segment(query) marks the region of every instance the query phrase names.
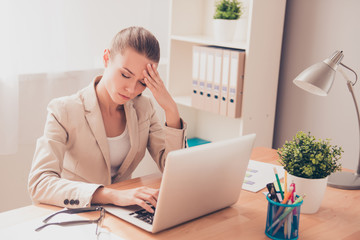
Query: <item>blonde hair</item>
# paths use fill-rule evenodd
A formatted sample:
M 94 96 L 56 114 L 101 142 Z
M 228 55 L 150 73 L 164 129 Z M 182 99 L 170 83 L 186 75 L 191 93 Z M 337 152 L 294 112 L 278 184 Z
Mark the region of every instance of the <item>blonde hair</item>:
M 119 53 L 123 54 L 125 50 L 129 47 L 133 48 L 134 50 L 143 55 L 150 60 L 158 63 L 160 59 L 160 50 L 159 43 L 155 36 L 149 31 L 142 27 L 133 26 L 133 27 L 126 28 L 117 33 L 112 40 L 110 50 L 110 58 L 116 57 L 114 56 Z

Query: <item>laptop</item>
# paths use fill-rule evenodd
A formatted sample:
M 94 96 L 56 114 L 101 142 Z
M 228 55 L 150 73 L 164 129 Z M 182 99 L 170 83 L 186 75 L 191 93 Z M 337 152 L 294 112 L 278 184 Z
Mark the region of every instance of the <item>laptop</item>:
M 224 208 L 230 206 L 238 201 L 253 145 L 255 138 L 255 134 L 249 134 L 249 135 L 188 148 L 173 151 L 168 153 L 160 187 L 158 200 L 156 209 L 154 214 L 149 213 L 138 206 L 121 207 L 112 205 L 104 205 L 106 211 L 149 232 L 155 233 L 175 226 Z

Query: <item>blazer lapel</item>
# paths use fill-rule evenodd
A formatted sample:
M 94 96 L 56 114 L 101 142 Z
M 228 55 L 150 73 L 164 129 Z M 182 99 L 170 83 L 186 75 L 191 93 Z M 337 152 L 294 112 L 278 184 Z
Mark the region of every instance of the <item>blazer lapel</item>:
M 111 176 L 111 165 L 110 160 L 109 147 L 107 142 L 107 138 L 101 111 L 99 106 L 95 89 L 95 85 L 101 80 L 101 76 L 97 76 L 94 80 L 91 85 L 84 90 L 83 95 L 83 100 L 85 111 L 85 117 L 94 136 L 101 151 L 106 163 L 108 171 L 109 176 Z
M 139 142 L 138 121 L 137 115 L 135 110 L 133 106 L 133 101 L 131 100 L 126 103 L 124 107 L 125 107 L 126 120 L 129 133 L 131 147 L 128 154 L 127 155 L 118 172 L 121 176 L 128 169 L 138 151 Z

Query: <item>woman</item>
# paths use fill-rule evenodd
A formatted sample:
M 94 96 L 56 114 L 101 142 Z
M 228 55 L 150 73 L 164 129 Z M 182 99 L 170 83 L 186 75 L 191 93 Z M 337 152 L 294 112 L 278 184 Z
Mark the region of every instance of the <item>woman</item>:
M 106 185 L 128 179 L 144 156 L 146 147 L 160 169 L 163 171 L 167 152 L 185 147 L 185 133 L 186 125 L 180 118 L 176 104 L 166 89 L 156 69 L 160 58 L 160 50 L 158 41 L 149 31 L 140 27 L 131 27 L 121 31 L 114 37 L 110 49 L 104 50 L 103 59 L 105 69 L 103 75 L 96 77 L 91 84 L 74 95 L 52 100 L 48 106 L 48 115 L 43 136 L 38 139 L 32 166 L 29 177 L 29 192 L 33 201 L 71 208 L 86 207 L 92 203 L 103 204 L 109 203 L 122 206 L 137 204 L 150 212 L 154 212 L 146 202 L 156 206 L 158 190 L 145 187 L 127 190 L 116 190 L 105 187 Z M 156 115 L 154 107 L 149 98 L 140 95 L 148 87 L 159 104 L 165 111 L 166 121 L 164 128 Z

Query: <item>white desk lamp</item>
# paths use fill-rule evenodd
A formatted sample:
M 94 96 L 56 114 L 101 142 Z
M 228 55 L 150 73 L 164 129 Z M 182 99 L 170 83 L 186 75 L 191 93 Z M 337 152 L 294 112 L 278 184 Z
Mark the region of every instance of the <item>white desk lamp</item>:
M 321 96 L 327 96 L 335 78 L 335 74 L 339 64 L 354 73 L 356 78 L 354 82 L 350 81 L 340 67 L 338 70 L 343 75 L 347 82 L 348 89 L 351 94 L 354 101 L 358 119 L 359 131 L 359 137 L 360 135 L 360 119 L 359 110 L 355 96 L 353 91 L 353 87 L 356 83 L 358 77 L 354 70 L 341 63 L 341 61 L 344 55 L 342 51 L 335 51 L 330 57 L 321 62 L 315 64 L 306 69 L 297 76 L 293 82 L 299 87 L 313 94 Z M 359 159 L 356 173 L 346 172 L 337 172 L 330 175 L 328 179 L 328 185 L 332 187 L 343 189 L 347 189 L 351 190 L 360 189 L 360 147 L 359 150 Z

